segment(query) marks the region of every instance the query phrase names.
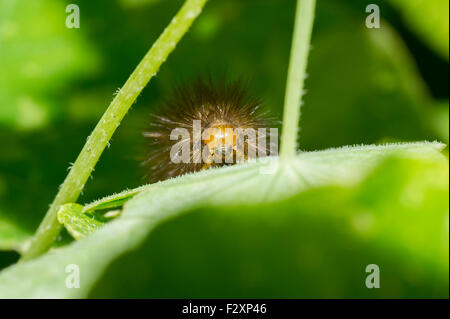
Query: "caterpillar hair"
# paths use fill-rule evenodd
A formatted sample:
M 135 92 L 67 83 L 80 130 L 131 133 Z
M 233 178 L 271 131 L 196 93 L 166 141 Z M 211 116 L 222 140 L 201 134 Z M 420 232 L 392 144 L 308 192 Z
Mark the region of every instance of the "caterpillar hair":
M 147 131 L 142 134 L 147 140 L 148 151 L 145 159 L 142 164 L 145 170 L 145 177 L 151 182 L 157 181 L 213 167 L 236 164 L 237 162 L 250 160 L 260 156 L 268 156 L 270 147 L 269 135 L 264 132 L 274 121 L 263 108 L 261 99 L 250 96 L 246 85 L 240 80 L 234 82 L 214 81 L 210 78 L 206 79 L 200 78 L 190 84 L 182 85 L 175 89 L 173 97 L 160 105 L 150 115 L 150 121 Z M 249 127 L 256 132 L 257 140 L 237 134 L 237 130 L 247 130 Z M 203 129 L 202 138 L 195 148 L 195 122 Z M 174 132 L 189 132 L 180 139 L 174 140 Z M 189 149 L 189 156 L 180 161 L 181 152 Z M 174 146 L 179 146 L 178 150 L 174 150 Z M 244 146 L 239 148 L 239 142 Z M 206 129 L 209 135 L 205 136 Z

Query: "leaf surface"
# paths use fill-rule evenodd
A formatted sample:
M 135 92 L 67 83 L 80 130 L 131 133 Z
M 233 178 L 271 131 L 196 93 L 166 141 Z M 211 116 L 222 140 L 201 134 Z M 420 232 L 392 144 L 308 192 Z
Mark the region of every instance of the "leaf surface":
M 391 155 L 422 160 L 447 161 L 440 153 L 442 143 L 423 143 L 392 144 L 380 146 L 354 146 L 315 152 L 305 152 L 288 162 L 282 162 L 277 158 L 271 158 L 269 162 L 259 162 L 203 171 L 143 187 L 140 193 L 125 204 L 122 215 L 90 235 L 65 247 L 56 249 L 36 259 L 11 266 L 0 273 L 0 297 L 13 298 L 69 298 L 86 297 L 94 284 L 102 275 L 111 262 L 123 254 L 139 247 L 155 227 L 187 211 L 202 207 L 238 207 L 242 205 L 256 205 L 262 203 L 273 203 L 284 200 L 308 190 L 331 185 L 337 185 L 349 187 L 357 184 L 384 159 Z M 76 264 L 80 267 L 81 285 L 80 289 L 68 289 L 65 285 L 67 274 L 65 270 L 68 264 Z M 214 211 L 209 211 L 210 217 L 214 220 Z M 245 216 L 246 210 L 240 210 L 240 214 Z M 269 174 L 272 167 L 277 169 Z

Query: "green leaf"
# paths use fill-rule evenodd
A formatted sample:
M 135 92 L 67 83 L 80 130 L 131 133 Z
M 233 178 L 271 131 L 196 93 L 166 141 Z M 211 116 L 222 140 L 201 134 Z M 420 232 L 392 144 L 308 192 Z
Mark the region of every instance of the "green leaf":
M 96 215 L 89 214 L 89 215 L 83 213 L 83 206 L 78 204 L 73 203 L 69 203 L 61 206 L 57 214 L 58 221 L 65 226 L 68 231 L 75 239 L 79 239 L 88 235 L 104 225 L 104 222 L 100 220 Z
M 349 186 L 356 185 L 379 163 L 389 155 L 396 154 L 401 157 L 437 161 L 448 165 L 445 159 L 438 151 L 444 146 L 438 143 L 412 143 L 378 146 L 360 146 L 301 153 L 291 162 L 279 162 L 277 157 L 267 162 L 262 161 L 218 169 L 203 171 L 147 186 L 131 200 L 125 203 L 122 215 L 88 236 L 65 247 L 57 249 L 37 259 L 19 263 L 0 272 L 0 297 L 41 298 L 52 297 L 61 298 L 86 297 L 94 284 L 100 277 L 111 262 L 121 255 L 138 247 L 156 226 L 189 210 L 202 207 L 224 207 L 275 202 L 287 199 L 309 189 L 333 185 Z M 80 289 L 67 289 L 64 283 L 67 275 L 64 268 L 70 263 L 80 266 Z M 239 218 L 246 218 L 247 210 L 236 208 L 236 222 L 239 226 Z M 273 223 L 275 227 L 279 222 L 276 218 L 277 211 L 272 210 Z M 276 171 L 271 174 L 262 174 L 268 172 L 267 167 L 277 167 Z M 208 214 L 214 221 L 215 210 L 209 210 Z M 278 233 L 281 237 L 284 232 L 282 226 Z M 435 217 L 431 216 L 432 222 L 436 223 Z M 376 237 L 376 241 L 385 239 Z
M 77 240 L 89 235 L 100 227 L 104 225 L 105 222 L 120 215 L 121 211 L 120 209 L 111 210 L 111 208 L 117 208 L 122 206 L 125 202 L 138 193 L 142 188 L 140 187 L 133 190 L 123 192 L 119 194 L 112 195 L 84 206 L 74 203 L 65 204 L 60 207 L 57 213 L 58 221 L 63 224 L 70 234 Z
M 83 213 L 93 212 L 107 209 L 116 208 L 122 206 L 125 202 L 138 193 L 149 187 L 143 186 L 144 187 L 139 187 L 135 189 L 129 190 L 124 191 L 118 194 L 115 194 L 93 202 L 84 206 L 82 210 Z
M 448 174 L 448 162 L 431 159 L 409 159 L 389 158 L 373 171 L 362 182 L 350 187 L 333 186 L 311 189 L 281 201 L 254 205 L 224 206 L 208 205 L 193 209 L 162 224 L 153 231 L 139 248 L 120 257 L 111 264 L 88 296 L 94 298 L 330 298 L 448 298 Z M 366 289 L 366 266 L 370 264 L 377 264 L 380 270 L 380 289 Z

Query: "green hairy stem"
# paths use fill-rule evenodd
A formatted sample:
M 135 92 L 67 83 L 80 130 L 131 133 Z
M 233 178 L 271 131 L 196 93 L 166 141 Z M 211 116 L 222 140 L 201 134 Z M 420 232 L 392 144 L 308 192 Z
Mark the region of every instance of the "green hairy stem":
M 49 249 L 59 234 L 63 226 L 57 221 L 57 211 L 62 204 L 76 202 L 95 166 L 110 139 L 131 106 L 135 101 L 145 86 L 156 73 L 191 25 L 201 12 L 207 0 L 187 0 L 139 64 L 123 86 L 118 92 L 89 137 L 58 192 L 56 196 L 35 234 L 27 250 L 22 257 L 24 261 L 39 256 Z
M 308 55 L 310 48 L 310 43 L 313 24 L 314 20 L 315 0 L 298 0 L 296 12 L 295 23 L 292 41 L 286 88 L 282 130 L 281 143 L 280 158 L 293 158 L 297 150 L 297 142 L 303 91 Z

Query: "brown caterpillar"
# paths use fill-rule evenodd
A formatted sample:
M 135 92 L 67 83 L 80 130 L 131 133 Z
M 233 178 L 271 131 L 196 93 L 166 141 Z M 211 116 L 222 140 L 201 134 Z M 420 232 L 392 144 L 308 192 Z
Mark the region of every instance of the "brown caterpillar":
M 175 90 L 173 98 L 164 102 L 156 111 L 151 114 L 151 120 L 147 131 L 142 134 L 148 139 L 148 153 L 145 160 L 142 164 L 145 169 L 147 178 L 152 182 L 161 180 L 213 167 L 229 165 L 263 156 L 267 156 L 272 145 L 266 130 L 274 121 L 263 108 L 260 99 L 250 96 L 247 92 L 247 87 L 240 80 L 229 83 L 200 78 L 192 84 L 180 86 Z

